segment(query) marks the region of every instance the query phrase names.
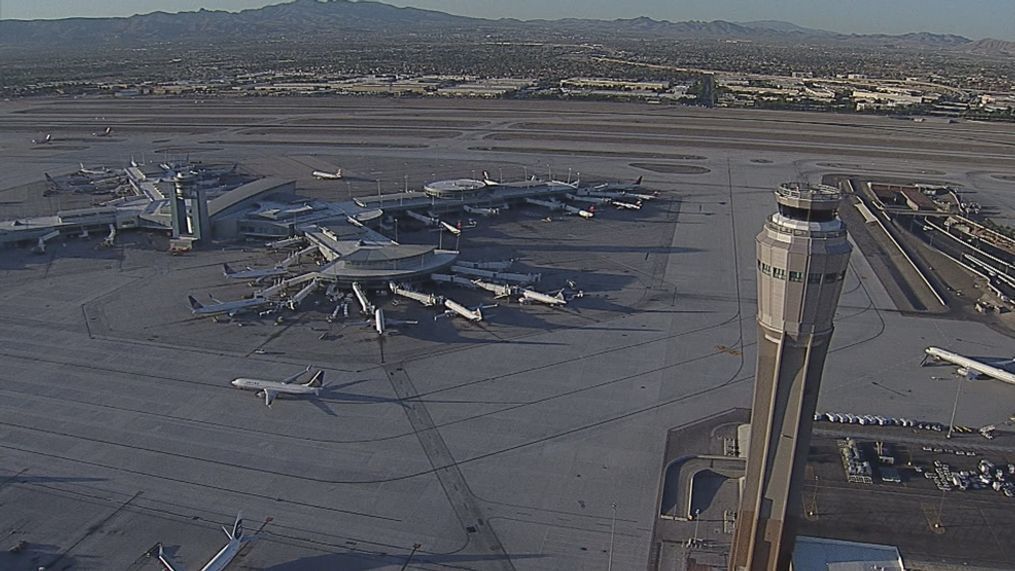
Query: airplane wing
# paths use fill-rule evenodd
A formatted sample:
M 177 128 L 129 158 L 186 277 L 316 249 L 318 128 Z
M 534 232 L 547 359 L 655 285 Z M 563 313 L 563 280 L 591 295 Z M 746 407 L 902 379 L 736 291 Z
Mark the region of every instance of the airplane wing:
M 262 392 L 264 392 L 265 398 L 265 402 L 266 406 L 270 407 L 273 401 L 277 395 L 277 391 L 275 391 L 270 389 L 266 389 Z

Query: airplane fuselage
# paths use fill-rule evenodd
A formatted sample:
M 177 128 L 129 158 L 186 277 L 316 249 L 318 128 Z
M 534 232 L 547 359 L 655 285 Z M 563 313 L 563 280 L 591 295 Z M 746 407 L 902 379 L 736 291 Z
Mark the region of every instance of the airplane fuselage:
M 633 210 L 640 210 L 642 205 L 635 203 L 629 203 L 615 200 L 611 203 L 618 208 Z
M 1015 373 L 960 355 L 950 351 L 935 347 L 927 347 L 924 352 L 930 357 L 953 364 L 968 371 L 972 371 L 1011 384 L 1015 384 Z
M 228 542 L 200 571 L 224 571 L 238 554 L 243 545 L 243 541 L 239 539 L 233 539 Z
M 280 394 L 307 395 L 320 395 L 320 387 L 310 387 L 299 384 L 248 378 L 237 378 L 230 383 L 238 389 L 260 391 L 270 390 Z
M 196 315 L 215 316 L 213 315 L 230 314 L 241 311 L 250 310 L 272 303 L 271 301 L 263 298 L 253 298 L 255 299 L 242 300 L 219 303 L 212 305 L 202 305 L 198 307 L 192 306 L 192 313 Z
M 437 305 L 438 301 L 435 295 L 422 293 L 410 290 L 399 286 L 393 282 L 389 282 L 389 288 L 393 294 L 399 296 L 419 302 L 425 306 L 430 307 Z
M 483 320 L 483 316 L 481 310 L 471 310 L 460 304 L 452 300 L 445 300 L 445 307 L 454 313 L 470 321 L 478 322 Z
M 514 291 L 512 286 L 488 282 L 478 279 L 471 282 L 481 289 L 491 292 L 497 297 L 502 298 L 511 296 Z
M 444 221 L 440 221 L 441 226 L 448 231 L 455 235 L 461 235 L 461 229 Z
M 527 289 L 523 289 L 521 292 L 522 297 L 527 300 L 541 303 L 549 305 L 566 305 L 567 301 L 562 296 L 560 297 L 551 296 L 537 291 Z

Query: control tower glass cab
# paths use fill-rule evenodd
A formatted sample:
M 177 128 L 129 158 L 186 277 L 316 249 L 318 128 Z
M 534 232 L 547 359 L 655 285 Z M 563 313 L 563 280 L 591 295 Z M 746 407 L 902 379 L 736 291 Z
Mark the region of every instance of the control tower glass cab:
M 833 320 L 852 250 L 845 227 L 837 215 L 841 196 L 837 189 L 829 186 L 784 183 L 775 192 L 778 211 L 770 216 L 757 238 L 758 318 L 758 356 L 747 468 L 730 561 L 731 571 L 789 570 L 800 508 L 800 495 L 822 370 L 833 328 Z
M 830 333 L 836 306 L 840 295 L 851 250 L 845 227 L 837 215 L 840 198 L 839 190 L 829 186 L 805 186 L 795 183 L 785 183 L 775 193 L 778 211 L 770 216 L 763 230 L 757 237 L 757 259 L 759 306 L 759 324 L 769 330 L 794 336 Z

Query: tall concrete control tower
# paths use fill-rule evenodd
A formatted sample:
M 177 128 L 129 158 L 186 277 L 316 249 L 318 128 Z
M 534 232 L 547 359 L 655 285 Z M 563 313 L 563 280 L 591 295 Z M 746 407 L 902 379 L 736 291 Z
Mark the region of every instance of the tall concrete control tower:
M 800 493 L 824 361 L 833 329 L 833 319 L 851 251 L 844 225 L 836 216 L 841 194 L 833 187 L 789 183 L 781 185 L 775 194 L 779 212 L 771 215 L 757 239 L 758 313 L 758 352 L 748 462 L 730 561 L 730 571 L 787 571 L 790 566 L 800 506 Z

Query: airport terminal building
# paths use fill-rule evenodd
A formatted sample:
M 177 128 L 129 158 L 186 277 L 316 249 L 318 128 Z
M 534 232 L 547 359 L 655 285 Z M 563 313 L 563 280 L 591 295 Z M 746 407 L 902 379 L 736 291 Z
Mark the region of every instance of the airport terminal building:
M 295 181 L 270 177 L 249 182 L 210 199 L 191 177 L 178 176 L 158 181 L 135 166 L 125 170 L 138 195 L 110 205 L 60 212 L 53 216 L 0 222 L 0 244 L 36 244 L 44 251 L 45 241 L 61 235 L 95 231 L 137 229 L 146 229 L 171 234 L 176 251 L 188 251 L 192 245 L 210 241 L 271 240 L 300 237 L 324 259 L 315 279 L 347 286 L 353 282 L 382 285 L 389 281 L 416 280 L 447 269 L 456 261 L 459 252 L 429 245 L 400 244 L 382 233 L 400 220 L 440 227 L 440 217 L 451 213 L 494 212 L 531 199 L 553 200 L 575 190 L 576 185 L 556 182 L 525 181 L 515 185 L 468 179 L 437 181 L 426 184 L 422 190 L 362 197 L 336 203 L 298 197 Z

